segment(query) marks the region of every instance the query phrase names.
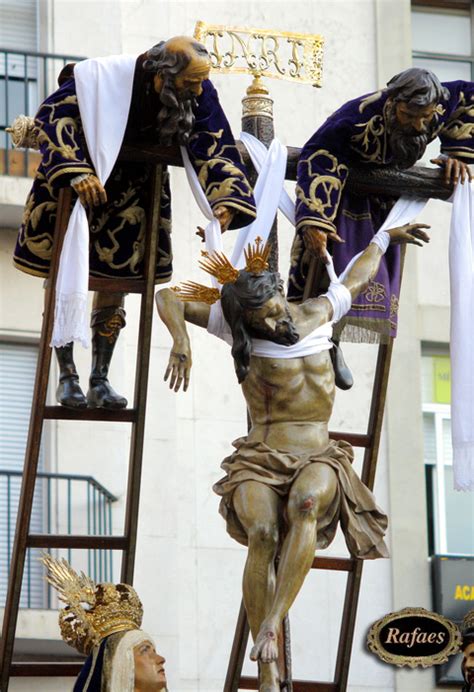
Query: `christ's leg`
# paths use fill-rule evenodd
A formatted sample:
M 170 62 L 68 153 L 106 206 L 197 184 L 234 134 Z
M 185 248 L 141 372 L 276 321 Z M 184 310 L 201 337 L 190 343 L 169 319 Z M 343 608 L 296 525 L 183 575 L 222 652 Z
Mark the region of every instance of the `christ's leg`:
M 274 562 L 278 545 L 278 537 L 279 513 L 281 509 L 281 499 L 270 487 L 255 481 L 245 481 L 235 491 L 233 497 L 233 506 L 248 536 L 248 554 L 243 579 L 243 597 L 251 631 L 254 641 L 273 600 L 275 585 L 275 573 Z M 280 688 L 276 663 L 267 663 L 263 662 L 260 667 L 259 684 L 260 692 L 278 692 Z
M 287 508 L 289 529 L 282 548 L 278 570 L 275 593 L 271 607 L 262 624 L 250 656 L 254 660 L 258 659 L 264 662 L 275 661 L 278 656 L 278 636 L 281 623 L 296 597 L 311 566 L 315 554 L 317 531 L 317 519 L 323 515 L 332 502 L 337 491 L 337 478 L 335 473 L 328 465 L 313 463 L 304 469 L 293 484 L 289 495 Z

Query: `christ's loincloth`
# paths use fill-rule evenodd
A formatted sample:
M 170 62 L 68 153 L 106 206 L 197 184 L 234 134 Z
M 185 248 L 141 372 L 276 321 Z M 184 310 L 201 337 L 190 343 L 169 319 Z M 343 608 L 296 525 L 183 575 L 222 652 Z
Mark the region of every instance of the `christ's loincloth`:
M 282 497 L 287 498 L 293 483 L 303 468 L 312 463 L 328 464 L 337 473 L 338 487 L 334 500 L 324 516 L 317 521 L 317 547 L 323 549 L 330 545 L 334 537 L 339 520 L 344 534 L 347 546 L 352 556 L 364 559 L 373 559 L 390 555 L 383 539 L 388 522 L 387 517 L 376 504 L 373 494 L 362 482 L 352 467 L 353 455 L 352 445 L 344 441 L 330 441 L 328 447 L 319 453 L 294 454 L 290 452 L 274 450 L 260 442 L 249 443 L 245 437 L 233 441 L 236 451 L 220 464 L 227 475 L 212 486 L 214 491 L 222 497 L 219 510 L 227 523 L 227 530 L 231 537 L 242 544 L 247 545 L 247 534 L 233 507 L 233 492 L 243 482 L 252 480 L 264 483 Z

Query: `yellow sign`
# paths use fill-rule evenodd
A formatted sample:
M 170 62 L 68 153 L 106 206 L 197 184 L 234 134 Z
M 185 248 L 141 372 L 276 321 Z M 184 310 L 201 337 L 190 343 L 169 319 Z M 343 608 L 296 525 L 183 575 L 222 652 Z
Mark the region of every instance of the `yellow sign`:
M 449 356 L 437 356 L 433 358 L 434 394 L 434 403 L 449 404 L 451 403 L 451 366 Z

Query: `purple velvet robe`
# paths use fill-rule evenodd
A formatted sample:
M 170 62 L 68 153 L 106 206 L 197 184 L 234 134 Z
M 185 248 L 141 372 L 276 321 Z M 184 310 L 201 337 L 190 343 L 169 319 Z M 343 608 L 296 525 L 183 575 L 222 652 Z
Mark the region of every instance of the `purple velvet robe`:
M 383 90 L 353 100 L 345 104 L 327 119 L 302 149 L 298 165 L 296 216 L 296 233 L 292 249 L 288 294 L 289 300 L 301 300 L 303 294 L 310 258 L 304 247 L 301 229 L 309 225 L 324 231 L 335 230 L 345 240 L 345 244 L 333 243 L 330 248 L 337 273 L 341 273 L 351 258 L 365 248 L 385 219 L 395 200 L 388 197 L 358 196 L 345 190 L 344 185 L 351 165 L 389 166 L 394 163 L 387 128 L 387 91 Z M 400 247 L 391 246 L 382 260 L 379 271 L 363 294 L 359 295 L 341 326 L 344 330 L 343 339 L 359 341 L 375 341 L 396 335 L 400 276 Z M 432 122 L 431 141 L 439 136 L 442 153 L 469 163 L 474 163 L 474 83 L 456 81 L 442 84 L 450 93 L 449 99 L 439 104 Z
M 48 274 L 51 255 L 59 189 L 69 185 L 72 178 L 82 173 L 95 173 L 87 152 L 82 130 L 72 64 L 60 74 L 60 88 L 44 101 L 36 116 L 42 159 L 26 204 L 14 254 L 14 265 L 25 272 L 45 278 Z M 90 275 L 100 277 L 140 278 L 143 274 L 146 219 L 149 205 L 149 181 L 152 164 L 117 161 L 106 184 L 107 204 L 88 210 L 90 233 Z M 190 157 L 211 206 L 225 205 L 235 212 L 231 228 L 239 228 L 251 222 L 256 214 L 252 188 L 248 182 L 246 170 L 236 146 L 229 124 L 219 102 L 217 92 L 210 81 L 206 79 L 195 109 L 195 124 L 187 147 Z M 162 103 L 152 87 L 153 75 L 140 67 L 146 56 L 138 56 L 125 140 L 142 141 L 151 144 L 156 136 L 156 118 Z M 162 283 L 170 279 L 172 271 L 171 224 L 171 198 L 168 174 L 165 169 L 163 178 L 160 224 L 158 230 L 158 255 L 155 280 Z

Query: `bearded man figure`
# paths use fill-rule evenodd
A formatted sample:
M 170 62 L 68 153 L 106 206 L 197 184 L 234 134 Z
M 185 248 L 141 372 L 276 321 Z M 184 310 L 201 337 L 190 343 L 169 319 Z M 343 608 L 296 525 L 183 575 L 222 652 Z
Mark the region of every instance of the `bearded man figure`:
M 297 176 L 296 233 L 293 245 L 289 277 L 288 300 L 298 302 L 302 299 L 311 256 L 323 257 L 328 240 L 337 274 L 342 271 L 350 259 L 364 248 L 385 220 L 394 202 L 392 198 L 356 195 L 344 189 L 350 166 L 391 166 L 402 169 L 410 168 L 421 158 L 428 143 L 439 136 L 442 154 L 432 161 L 445 168 L 446 182 L 471 179 L 468 163 L 474 161 L 474 87 L 472 83 L 459 81 L 443 83 L 428 69 L 411 68 L 393 77 L 385 89 L 351 100 L 333 113 L 302 148 L 299 160 Z M 390 248 L 383 260 L 377 274 L 338 327 L 338 334 L 344 331 L 344 340 L 375 342 L 396 335 L 399 289 L 400 255 L 399 248 Z M 336 383 L 343 388 L 351 387 L 352 377 L 335 349 Z
M 27 202 L 14 255 L 14 265 L 21 270 L 40 277 L 48 277 L 59 189 L 71 185 L 88 212 L 90 239 L 89 274 L 94 277 L 137 279 L 143 276 L 146 222 L 149 205 L 149 183 L 152 167 L 148 164 L 117 161 L 104 187 L 97 176 L 86 146 L 77 96 L 73 65 L 66 65 L 59 77 L 59 89 L 44 101 L 35 118 L 33 127 L 43 157 Z M 188 37 L 175 37 L 159 44 L 137 58 L 124 141 L 138 144 L 185 145 L 205 193 L 222 230 L 244 226 L 255 218 L 255 204 L 244 166 L 215 89 L 209 80 L 210 60 L 205 47 Z M 124 293 L 97 293 L 94 297 L 92 316 L 92 366 L 87 397 L 82 392 L 74 362 L 72 342 L 56 350 L 60 371 L 57 399 L 60 404 L 76 408 L 89 407 L 122 408 L 127 405 L 126 399 L 115 392 L 108 380 L 108 372 L 118 334 L 125 324 Z M 172 271 L 170 185 L 165 171 L 162 191 L 156 274 L 156 283 L 168 281 Z

